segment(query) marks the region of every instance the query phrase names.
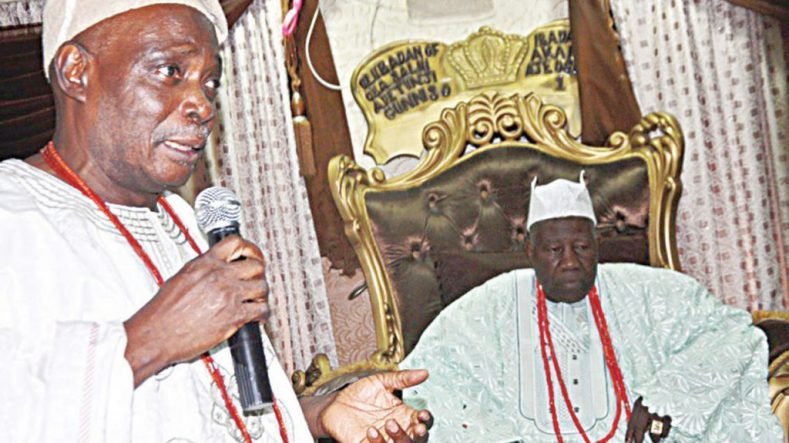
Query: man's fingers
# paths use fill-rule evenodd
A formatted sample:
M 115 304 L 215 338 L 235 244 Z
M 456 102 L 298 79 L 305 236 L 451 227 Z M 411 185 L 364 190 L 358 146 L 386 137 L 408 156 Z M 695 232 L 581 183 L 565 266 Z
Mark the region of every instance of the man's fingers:
M 238 303 L 246 304 L 247 303 L 256 303 L 268 301 L 268 292 L 263 280 L 244 280 L 235 282 L 231 290 L 229 289 L 234 296 Z
M 625 439 L 627 443 L 635 442 L 638 443 L 642 443 L 645 432 L 649 421 L 648 418 L 649 414 L 645 407 L 642 404 L 642 397 L 640 397 L 634 402 L 631 418 L 628 423 Z
M 396 390 L 400 390 L 420 384 L 428 378 L 428 371 L 420 369 L 421 370 L 406 370 L 379 374 L 387 390 L 391 391 Z
M 434 421 L 432 414 L 428 410 L 424 409 L 417 412 L 417 419 L 426 426 L 427 430 L 428 429 L 432 428 Z
M 255 244 L 243 239 L 240 236 L 232 235 L 225 238 L 211 248 L 208 253 L 224 261 L 229 262 L 244 258 L 257 260 L 264 263 L 265 260 L 261 250 Z
M 242 325 L 252 321 L 263 321 L 267 320 L 270 314 L 270 307 L 266 301 L 252 301 L 243 304 L 242 309 L 243 310 L 242 317 Z
M 246 260 L 241 260 L 230 263 L 228 265 L 232 270 L 234 277 L 241 280 L 262 280 L 265 273 L 265 265 L 260 261 L 256 259 L 250 259 Z
M 415 411 L 412 417 L 412 426 L 411 426 L 413 437 L 413 441 L 417 443 L 422 443 L 428 441 L 428 433 L 429 429 L 432 425 L 432 415 L 426 410 Z
M 399 425 L 395 420 L 390 419 L 385 422 L 384 429 L 386 433 L 391 439 L 393 443 L 412 443 L 413 441 Z
M 385 443 L 385 439 L 384 438 L 376 428 L 372 427 L 370 427 L 367 431 L 367 441 L 370 443 Z
M 416 443 L 424 443 L 428 441 L 429 437 L 429 432 L 427 427 L 423 425 L 420 425 L 415 428 L 414 439 L 412 440 Z
M 664 427 L 663 432 L 661 436 L 664 438 L 667 438 L 669 434 L 670 433 L 672 420 L 670 416 L 667 416 L 665 420 L 664 421 Z
M 655 443 L 660 441 L 664 438 L 668 437 L 671 427 L 671 416 L 662 417 L 656 414 L 650 414 L 647 430 L 651 441 Z M 661 429 L 659 434 L 652 432 L 652 426 L 654 422 L 658 422 L 662 423 Z
M 425 443 L 428 441 L 429 437 L 429 433 L 428 428 L 421 424 L 421 428 L 417 427 L 415 431 L 414 442 L 417 443 Z

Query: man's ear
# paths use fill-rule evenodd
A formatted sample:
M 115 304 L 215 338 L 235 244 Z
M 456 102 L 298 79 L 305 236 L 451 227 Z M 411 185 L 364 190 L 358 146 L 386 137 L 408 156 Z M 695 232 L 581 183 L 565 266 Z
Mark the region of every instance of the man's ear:
M 525 246 L 525 250 L 526 254 L 530 261 L 532 261 L 533 253 L 533 234 L 530 232 L 528 232 L 526 238 Z
M 51 81 L 56 82 L 60 90 L 67 96 L 80 102 L 84 102 L 86 98 L 86 91 L 88 84 L 89 65 L 91 60 L 90 54 L 81 46 L 74 42 L 66 42 L 58 51 L 53 61 L 53 71 L 51 77 Z

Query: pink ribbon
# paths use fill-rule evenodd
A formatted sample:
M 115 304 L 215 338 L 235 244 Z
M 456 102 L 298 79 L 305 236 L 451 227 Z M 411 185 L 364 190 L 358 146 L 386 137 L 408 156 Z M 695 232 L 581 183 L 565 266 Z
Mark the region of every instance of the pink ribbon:
M 303 4 L 303 0 L 294 0 L 292 8 L 287 12 L 283 20 L 283 26 L 282 31 L 284 37 L 289 37 L 294 33 L 297 26 L 299 17 Z

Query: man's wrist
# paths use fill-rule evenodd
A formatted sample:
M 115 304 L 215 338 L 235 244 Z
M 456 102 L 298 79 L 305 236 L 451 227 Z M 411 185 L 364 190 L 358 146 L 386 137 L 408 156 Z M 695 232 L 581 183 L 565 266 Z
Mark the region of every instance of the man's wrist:
M 313 396 L 301 397 L 299 400 L 305 417 L 311 432 L 314 438 L 331 437 L 323 424 L 324 413 L 337 396 L 337 391 L 329 394 L 320 396 Z
M 137 387 L 150 377 L 165 367 L 168 363 L 160 346 L 156 346 L 158 340 L 153 337 L 149 337 L 151 330 L 143 325 L 138 324 L 138 320 L 134 316 L 123 323 L 126 334 L 127 341 L 124 356 L 129 364 L 133 374 L 135 388 Z

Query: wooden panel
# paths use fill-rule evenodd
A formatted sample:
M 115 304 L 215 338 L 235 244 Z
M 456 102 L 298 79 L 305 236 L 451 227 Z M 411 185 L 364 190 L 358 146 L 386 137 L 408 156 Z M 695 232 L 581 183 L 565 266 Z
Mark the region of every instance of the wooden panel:
M 579 91 L 581 105 L 582 139 L 585 144 L 602 145 L 612 132 L 630 129 L 641 119 L 641 113 L 631 85 L 619 46 L 618 37 L 613 29 L 613 21 L 607 0 L 569 0 L 569 10 L 573 45 L 578 73 Z
M 24 158 L 36 152 L 50 139 L 54 130 L 55 118 L 53 100 L 51 90 L 42 70 L 41 27 L 37 25 L 0 29 L 0 160 L 8 158 Z
M 727 0 L 733 4 L 750 9 L 756 12 L 774 17 L 783 22 L 789 21 L 789 3 L 785 0 Z
M 305 49 L 305 41 L 310 22 L 318 4 L 318 0 L 307 0 L 303 7 L 297 29 L 294 35 L 297 49 L 300 76 L 302 80 L 301 92 L 306 101 L 306 114 L 312 126 L 314 154 L 317 172 L 314 176 L 305 178 L 311 209 L 315 220 L 321 220 L 315 225 L 321 254 L 330 260 L 332 269 L 340 269 L 345 275 L 351 275 L 359 266 L 353 250 L 344 233 L 343 223 L 331 197 L 327 172 L 330 159 L 339 154 L 353 156 L 351 140 L 343 102 L 340 92 L 327 89 L 318 82 L 308 68 Z M 337 85 L 338 81 L 335 67 L 322 17 L 319 16 L 311 39 L 310 52 L 315 69 L 326 80 Z

